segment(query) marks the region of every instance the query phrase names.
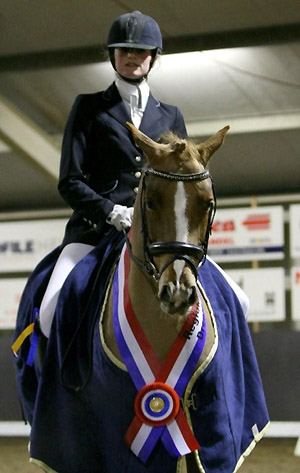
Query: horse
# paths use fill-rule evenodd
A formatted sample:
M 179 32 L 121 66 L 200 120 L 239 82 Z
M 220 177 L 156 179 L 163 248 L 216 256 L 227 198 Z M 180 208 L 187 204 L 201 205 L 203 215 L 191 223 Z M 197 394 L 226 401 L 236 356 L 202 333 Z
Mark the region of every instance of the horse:
M 101 305 L 96 305 L 96 320 L 87 330 L 81 317 L 76 331 L 69 337 L 73 351 L 65 350 L 60 337 L 65 337 L 72 322 L 74 307 L 80 312 L 78 303 L 68 309 L 76 291 L 76 270 L 62 289 L 62 298 L 47 345 L 36 396 L 31 437 L 31 461 L 49 472 L 64 473 L 114 473 L 118 471 L 134 473 L 234 473 L 263 434 L 269 422 L 258 368 L 243 308 L 245 303 L 233 283 L 206 254 L 216 207 L 216 201 L 212 179 L 207 167 L 211 157 L 222 144 L 229 127 L 225 127 L 199 145 L 170 133 L 155 142 L 128 122 L 135 144 L 145 153 L 147 163 L 143 172 L 134 208 L 132 227 L 128 235 L 124 230 L 124 238 L 116 237 L 117 258 L 113 261 L 106 253 L 101 255 L 102 260 L 93 287 L 93 298 L 101 297 Z M 80 388 L 65 381 L 68 377 L 73 380 L 77 365 L 82 372 L 84 354 L 80 343 L 72 344 L 78 334 L 85 338 L 87 332 L 91 334 L 92 354 L 88 381 Z M 101 271 L 105 264 L 110 269 L 104 285 Z M 68 357 L 68 375 L 64 378 L 62 367 Z M 84 262 L 79 264 L 77 271 L 82 274 Z M 94 261 L 98 264 L 99 255 L 95 249 Z
M 199 146 L 185 140 L 180 140 L 171 133 L 161 138 L 158 144 L 128 123 L 136 143 L 147 156 L 148 166 L 144 173 L 143 182 L 139 189 L 133 217 L 132 236 L 130 242 L 134 264 L 130 265 L 128 277 L 128 291 L 133 308 L 159 360 L 164 361 L 176 334 L 180 331 L 191 306 L 197 301 L 197 268 L 205 256 L 215 208 L 215 201 L 212 184 L 209 173 L 205 169 L 213 153 L 220 147 L 229 128 L 225 127 L 214 136 Z M 112 297 L 105 313 L 104 320 L 105 339 L 115 356 L 121 361 L 115 338 L 112 321 Z M 199 363 L 205 358 L 210 348 L 212 336 L 212 327 L 209 323 L 209 334 L 205 348 Z M 135 230 L 142 228 L 142 232 Z M 155 325 L 153 319 L 155 313 Z

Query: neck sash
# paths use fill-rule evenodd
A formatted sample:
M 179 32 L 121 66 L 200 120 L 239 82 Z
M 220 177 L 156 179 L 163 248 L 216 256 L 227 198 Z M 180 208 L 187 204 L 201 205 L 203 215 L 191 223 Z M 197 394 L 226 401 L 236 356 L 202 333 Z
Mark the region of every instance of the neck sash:
M 206 336 L 206 324 L 199 293 L 197 302 L 192 308 L 180 332 L 173 343 L 162 365 L 157 358 L 132 308 L 128 292 L 128 279 L 130 263 L 130 258 L 125 244 L 113 281 L 113 320 L 114 330 L 119 350 L 131 378 L 137 390 L 134 406 L 135 410 L 135 416 L 125 435 L 125 441 L 134 453 L 141 461 L 146 462 L 160 438 L 168 452 L 173 457 L 185 455 L 200 448 L 198 443 L 193 434 L 183 410 L 180 406 L 180 399 L 194 371 L 204 347 Z

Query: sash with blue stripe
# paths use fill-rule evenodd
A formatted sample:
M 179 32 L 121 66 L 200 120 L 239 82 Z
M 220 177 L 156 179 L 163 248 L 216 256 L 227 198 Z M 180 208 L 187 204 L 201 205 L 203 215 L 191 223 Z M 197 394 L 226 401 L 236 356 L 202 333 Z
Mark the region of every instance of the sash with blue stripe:
M 168 452 L 173 457 L 185 455 L 200 448 L 189 425 L 186 417 L 180 405 L 180 399 L 195 369 L 205 344 L 206 334 L 206 324 L 199 293 L 197 302 L 191 309 L 181 330 L 172 345 L 163 364 L 157 358 L 132 308 L 128 291 L 128 279 L 130 263 L 130 258 L 125 245 L 113 280 L 113 320 L 115 335 L 120 353 L 138 392 L 135 399 L 135 416 L 125 435 L 125 441 L 138 458 L 146 462 L 160 438 Z

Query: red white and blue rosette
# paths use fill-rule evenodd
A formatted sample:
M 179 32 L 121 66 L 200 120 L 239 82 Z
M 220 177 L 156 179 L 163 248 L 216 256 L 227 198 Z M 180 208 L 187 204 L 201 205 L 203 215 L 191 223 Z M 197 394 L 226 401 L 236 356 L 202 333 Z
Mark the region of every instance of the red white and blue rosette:
M 175 390 L 166 384 L 161 382 L 155 382 L 146 385 L 139 391 L 136 397 L 134 406 L 137 417 L 144 423 L 154 427 L 168 424 L 172 420 L 177 416 L 180 405 L 179 397 Z
M 136 396 L 134 406 L 136 414 L 125 435 L 125 440 L 131 449 L 142 461 L 146 462 L 157 443 L 161 439 L 169 454 L 175 457 L 185 455 L 200 448 L 189 425 L 185 415 L 180 405 L 180 399 L 195 369 L 205 344 L 206 332 L 206 325 L 200 300 L 198 293 L 198 301 L 193 307 L 181 331 L 175 340 L 162 366 L 154 352 L 133 311 L 128 293 L 128 279 L 130 260 L 128 252 L 125 245 L 113 281 L 113 320 L 115 335 L 119 349 L 125 364 L 138 392 Z

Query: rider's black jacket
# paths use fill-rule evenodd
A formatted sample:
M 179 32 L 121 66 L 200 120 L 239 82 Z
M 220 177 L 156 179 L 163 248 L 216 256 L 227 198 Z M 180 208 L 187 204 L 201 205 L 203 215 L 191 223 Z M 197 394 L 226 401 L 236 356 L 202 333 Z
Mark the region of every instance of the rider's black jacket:
M 103 233 L 108 225 L 105 221 L 115 204 L 133 206 L 137 191 L 145 158 L 141 150 L 135 145 L 130 131 L 126 126 L 126 121 L 132 121 L 114 83 L 105 91 L 92 94 L 79 95 L 74 104 L 67 122 L 64 135 L 58 188 L 65 201 L 75 210 L 67 224 L 63 243 L 79 242 L 93 245 L 97 245 Z M 158 101 L 150 94 L 140 127 L 141 131 L 155 140 L 168 131 L 172 131 L 182 137 L 186 138 L 186 129 L 182 115 L 178 108 Z

